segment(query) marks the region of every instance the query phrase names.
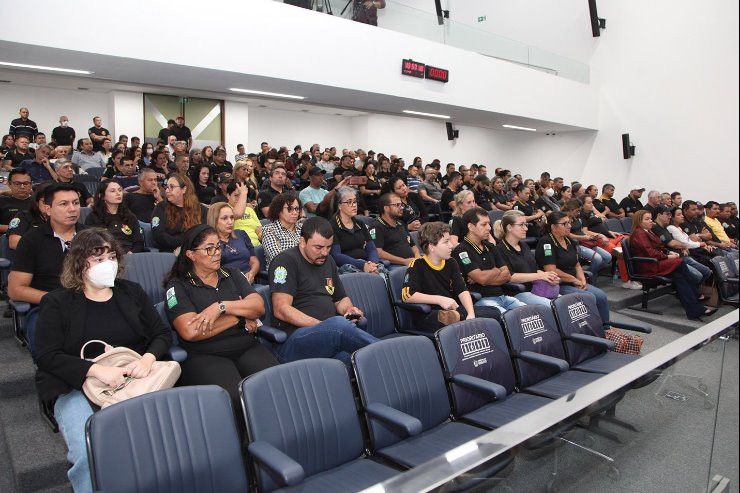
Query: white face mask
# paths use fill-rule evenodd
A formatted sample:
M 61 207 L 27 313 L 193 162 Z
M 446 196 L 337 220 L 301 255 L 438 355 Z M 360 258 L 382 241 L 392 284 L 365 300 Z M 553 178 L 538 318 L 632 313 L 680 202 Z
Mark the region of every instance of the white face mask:
M 549 188 L 545 190 L 546 195 L 549 197 L 555 196 L 554 195 L 555 191 L 551 188 Z
M 109 260 L 94 265 L 88 269 L 86 276 L 88 281 L 96 288 L 113 287 L 118 270 L 118 262 L 115 260 Z
M 66 121 L 62 121 L 61 124 L 62 127 L 67 127 L 68 123 L 68 121 L 64 120 Z
M 151 148 L 147 148 L 146 153 L 149 157 L 150 156 L 152 155 L 154 150 Z

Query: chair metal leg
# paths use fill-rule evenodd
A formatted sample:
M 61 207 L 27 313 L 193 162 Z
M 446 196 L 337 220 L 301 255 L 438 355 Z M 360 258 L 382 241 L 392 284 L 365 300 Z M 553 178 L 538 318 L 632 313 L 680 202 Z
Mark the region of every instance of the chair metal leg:
M 14 336 L 18 343 L 23 347 L 27 347 L 27 340 L 22 330 L 20 317 L 17 311 L 13 310 L 12 319 L 13 320 Z
M 626 421 L 620 419 L 616 417 L 616 408 L 614 407 L 607 410 L 601 417 L 601 419 L 631 431 L 640 432 L 638 428 L 632 424 Z
M 636 307 L 628 306 L 627 308 L 632 310 L 641 311 L 658 315 L 663 315 L 663 312 L 654 310 L 648 308 L 649 294 L 649 289 L 643 289 L 641 301 L 641 307 Z

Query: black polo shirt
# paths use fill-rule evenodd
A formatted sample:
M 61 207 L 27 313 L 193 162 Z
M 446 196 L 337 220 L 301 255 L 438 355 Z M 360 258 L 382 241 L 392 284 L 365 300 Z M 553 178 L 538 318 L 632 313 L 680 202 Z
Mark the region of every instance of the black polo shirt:
M 175 135 L 178 141 L 182 141 L 187 142 L 192 136 L 191 131 L 188 127 L 184 125 L 180 127 L 176 124 L 170 131 L 170 135 Z
M 415 256 L 412 248 L 415 244 L 402 221 L 396 221 L 396 227 L 392 226 L 385 222 L 382 218 L 378 218 L 372 226 L 369 232 L 371 237 L 374 241 L 377 248 L 382 249 L 392 255 L 404 258 L 411 258 Z
M 177 317 L 187 313 L 199 313 L 214 303 L 225 301 L 237 301 L 256 293 L 243 274 L 236 269 L 222 267 L 218 272 L 218 282 L 215 288 L 205 284 L 192 272 L 187 273 L 184 279 L 171 279 L 167 285 L 165 308 L 169 319 L 172 324 Z M 204 354 L 242 353 L 247 349 L 258 343 L 257 339 L 251 334 L 245 330 L 245 320 L 240 318 L 235 325 L 212 337 L 202 341 L 190 342 L 180 339 L 179 345 L 189 352 Z
M 495 246 L 485 241 L 482 242 L 481 248 L 479 248 L 469 240 L 467 235 L 458 245 L 454 250 L 452 256 L 457 262 L 466 281 L 467 282 L 467 277 L 471 271 L 478 269 L 485 271 L 495 268 L 499 268 L 505 264 Z M 466 283 L 470 290 L 480 293 L 484 297 L 500 296 L 504 294 L 500 285 L 484 285 L 475 283 Z
M 647 210 L 651 215 L 651 216 L 654 214 L 655 208 L 649 204 L 647 204 L 643 206 L 643 210 Z
M 526 216 L 533 216 L 535 213 L 535 203 L 530 201 L 526 203 L 517 200 L 512 207 L 513 210 L 517 210 L 522 212 Z M 540 235 L 540 229 L 539 225 L 533 222 L 529 222 L 527 225 L 527 236 L 531 237 L 535 237 Z
M 635 200 L 628 196 L 627 195 L 619 204 L 619 208 L 624 209 L 625 214 L 634 213 L 645 208 L 639 199 Z
M 356 259 L 369 260 L 365 248 L 368 241 L 373 241 L 365 224 L 352 218 L 353 225 L 351 229 L 346 228 L 342 223 L 338 213 L 336 214 L 331 222 L 334 233 L 333 242 L 340 246 L 341 253 Z
M 51 139 L 54 142 L 58 145 L 68 146 L 69 145 L 73 145 L 76 134 L 74 128 L 67 126 L 68 127 L 57 126 L 52 130 Z
M 134 213 L 138 220 L 147 223 L 151 223 L 152 214 L 156 204 L 154 196 L 150 194 L 143 194 L 135 192 L 130 193 L 125 193 L 123 199 L 124 199 L 124 203 L 130 211 Z
M 305 260 L 297 247 L 293 247 L 282 252 L 275 257 L 270 264 L 268 276 L 271 293 L 286 293 L 293 297 L 292 306 L 306 315 L 322 321 L 337 315 L 335 304 L 347 296 L 339 276 L 337 267 L 332 257 L 328 257 L 323 265 L 314 265 Z M 276 326 L 286 331 L 291 335 L 298 327 L 278 319 L 273 311 L 272 318 Z
M 576 266 L 578 263 L 578 257 L 576 243 L 566 238 L 566 242 L 567 248 L 561 247 L 551 234 L 541 237 L 536 250 L 535 257 L 538 264 L 543 270 L 545 265 L 554 265 L 560 270 L 575 277 L 577 273 Z
M 519 242 L 520 251 L 518 251 L 510 245 L 505 240 L 501 240 L 496 247 L 500 255 L 502 260 L 508 267 L 511 274 L 528 274 L 535 273 L 539 270 L 535 256 L 527 244 L 523 242 Z M 532 282 L 524 283 L 527 291 L 531 291 Z
M 7 236 L 14 235 L 22 236 L 32 229 L 35 229 L 45 222 L 39 213 L 33 213 L 29 210 L 22 210 L 9 222 Z
M 446 212 L 450 213 L 453 210 L 449 207 L 449 203 L 455 200 L 455 196 L 456 192 L 453 191 L 449 188 L 445 188 L 442 193 L 440 200 L 440 209 L 442 212 Z
M 452 216 L 449 223 L 451 230 L 450 234 L 458 237 L 458 241 L 461 241 L 464 236 L 466 235 L 467 231 L 465 231 L 463 227 L 464 225 L 461 216 Z
M 29 148 L 26 153 L 20 153 L 15 149 L 8 151 L 5 156 L 3 160 L 11 160 L 11 167 L 18 168 L 23 161 L 31 159 L 32 161 L 35 157 L 35 153 L 33 149 Z
M 473 191 L 475 201 L 478 206 L 488 211 L 492 210 L 492 203 L 495 203 L 493 195 L 491 192 L 485 189 L 481 190 L 474 186 Z
M 606 199 L 602 197 L 594 203 L 598 202 L 604 206 L 609 208 L 610 212 L 618 215 L 621 208 L 620 204 L 613 198 Z
M 35 289 L 48 292 L 62 287 L 60 281 L 65 252 L 60 238 L 54 236 L 54 232 L 49 223 L 45 223 L 38 227 L 28 232 L 21 238 L 17 246 L 15 258 L 10 271 L 23 272 L 33 274 L 33 278 L 30 286 Z M 77 233 L 86 227 L 78 222 L 75 226 Z
M 265 207 L 269 207 L 273 199 L 278 195 L 288 190 L 284 188 L 280 191 L 275 190 L 271 185 L 269 185 L 262 189 L 259 196 L 257 210 L 258 215 L 260 218 L 264 218 L 261 211 Z
M 158 136 L 158 140 L 163 140 L 161 141 L 167 142 L 169 135 L 173 135 L 172 134 L 171 128 L 165 127 L 159 131 Z
M 591 202 L 593 202 L 594 209 L 601 213 L 603 213 L 606 209 L 606 205 L 599 200 L 595 199 Z
M 28 210 L 33 202 L 32 195 L 25 199 L 19 199 L 9 195 L 7 196 L 0 196 L 0 224 L 9 225 L 11 221 L 19 212 Z
M 681 253 L 681 249 L 669 248 L 668 245 L 669 242 L 674 239 L 671 233 L 667 229 L 662 227 L 658 224 L 654 223 L 651 230 L 661 241 L 666 248 L 667 249 L 674 252 Z
M 112 137 L 107 129 L 102 127 L 98 128 L 94 126 L 88 129 L 88 135 L 92 134 L 100 136 L 108 137 Z M 99 142 L 91 139 L 93 144 L 93 152 L 96 152 L 102 150 L 102 141 Z

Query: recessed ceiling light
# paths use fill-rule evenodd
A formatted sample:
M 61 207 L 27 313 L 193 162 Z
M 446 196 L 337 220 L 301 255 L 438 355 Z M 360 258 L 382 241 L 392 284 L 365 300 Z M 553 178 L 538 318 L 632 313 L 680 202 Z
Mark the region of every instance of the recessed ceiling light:
M 68 73 L 81 74 L 93 74 L 93 72 L 91 71 L 72 69 L 53 67 L 24 64 L 10 62 L 6 62 L 0 61 L 0 65 L 9 67 L 25 69 L 30 69 L 52 71 Z
M 403 113 L 417 115 L 421 116 L 425 116 L 444 119 L 449 119 L 452 117 L 445 115 L 435 114 L 420 112 L 409 110 L 403 110 Z
M 306 98 L 302 96 L 291 95 L 276 93 L 245 89 L 235 88 L 230 88 L 229 91 L 251 94 L 264 96 L 277 97 L 292 99 L 297 99 L 301 100 Z
M 527 131 L 534 132 L 536 132 L 536 129 L 532 128 L 523 127 L 519 126 L 509 125 L 504 124 L 503 127 L 511 129 Z

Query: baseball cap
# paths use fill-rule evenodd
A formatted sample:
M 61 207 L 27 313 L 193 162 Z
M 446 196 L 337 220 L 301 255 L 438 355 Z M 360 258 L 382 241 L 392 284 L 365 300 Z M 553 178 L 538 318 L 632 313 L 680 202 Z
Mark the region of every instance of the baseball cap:
M 309 172 L 309 176 L 323 175 L 327 173 L 326 172 L 325 170 L 316 166 L 315 166 L 311 168 Z
M 652 216 L 654 220 L 658 215 L 665 213 L 670 213 L 670 209 L 667 206 L 660 204 L 654 208 L 653 211 Z
M 645 190 L 645 188 L 641 186 L 637 185 L 635 185 L 630 188 L 630 191 L 639 191 L 644 192 Z
M 223 172 L 217 175 L 217 183 L 223 183 L 228 181 L 232 178 L 232 174 L 227 172 Z

